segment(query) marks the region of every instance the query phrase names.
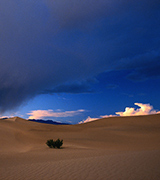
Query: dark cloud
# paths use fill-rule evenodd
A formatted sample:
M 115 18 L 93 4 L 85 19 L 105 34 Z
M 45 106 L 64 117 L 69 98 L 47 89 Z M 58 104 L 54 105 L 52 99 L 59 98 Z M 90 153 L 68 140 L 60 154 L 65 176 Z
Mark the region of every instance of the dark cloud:
M 119 62 L 118 69 L 127 69 L 131 71 L 128 75 L 127 78 L 128 78 L 135 81 L 140 81 L 145 80 L 151 78 L 160 78 L 160 70 L 159 72 L 160 64 L 160 51 L 158 50 L 156 51 L 154 51 L 148 52 L 144 54 L 136 56 L 132 58 L 132 62 L 128 62 L 127 59 L 123 59 L 120 61 Z
M 114 89 L 118 88 L 118 85 L 114 84 L 110 84 L 105 88 L 110 89 Z
M 135 81 L 142 81 L 146 80 L 150 78 L 160 78 L 160 71 L 159 73 L 160 65 L 160 60 L 159 58 L 157 62 L 156 61 L 152 63 L 156 63 L 156 64 L 149 63 L 148 66 L 142 67 L 141 68 L 137 68 L 126 77 L 128 78 Z
M 45 90 L 41 93 L 46 94 L 62 93 L 80 94 L 78 93 L 92 93 L 96 91 L 92 88 L 92 84 L 95 84 L 95 81 L 89 80 L 87 81 L 81 81 L 81 82 L 79 81 L 68 83 L 63 84 L 59 85 L 52 89 Z
M 0 106 L 1 112 L 19 106 L 23 102 L 43 92 L 48 89 L 48 93 L 53 92 L 61 92 L 82 93 L 91 91 L 90 85 L 83 83 L 79 83 L 105 71 L 121 69 L 130 69 L 131 71 L 128 77 L 131 79 L 137 79 L 137 77 L 148 78 L 155 76 L 159 76 L 159 56 L 160 52 L 159 48 L 160 40 L 160 17 L 159 13 L 160 9 L 160 4 L 158 0 L 149 1 L 143 0 L 128 1 L 124 0 L 120 1 L 116 0 L 110 1 L 101 0 L 75 1 L 57 0 L 53 1 L 49 0 L 30 1 L 24 0 L 20 2 L 16 0 L 9 1 L 1 0 L 0 3 Z

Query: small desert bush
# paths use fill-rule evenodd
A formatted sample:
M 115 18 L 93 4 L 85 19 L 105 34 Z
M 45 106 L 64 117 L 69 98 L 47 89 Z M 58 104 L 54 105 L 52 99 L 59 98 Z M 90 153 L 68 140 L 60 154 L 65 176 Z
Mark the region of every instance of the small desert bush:
M 46 144 L 51 148 L 56 148 L 60 149 L 60 148 L 63 144 L 63 140 L 58 139 L 55 141 L 52 140 L 54 139 L 49 139 L 51 140 L 47 140 Z

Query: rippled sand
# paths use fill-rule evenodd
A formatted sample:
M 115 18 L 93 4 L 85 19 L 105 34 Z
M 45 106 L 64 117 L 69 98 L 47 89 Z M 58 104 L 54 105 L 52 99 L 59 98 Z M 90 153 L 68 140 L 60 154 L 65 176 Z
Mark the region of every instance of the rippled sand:
M 160 174 L 160 114 L 156 115 L 135 117 L 115 117 L 99 120 L 85 124 L 77 125 L 71 125 L 59 126 L 36 123 L 27 121 L 17 117 L 6 120 L 0 120 L 0 180 L 20 180 L 24 179 L 29 180 L 52 180 L 56 179 L 61 180 L 138 180 L 160 180 Z M 64 144 L 62 149 L 51 149 L 46 146 L 46 140 L 51 139 L 55 139 L 59 138 L 64 140 Z

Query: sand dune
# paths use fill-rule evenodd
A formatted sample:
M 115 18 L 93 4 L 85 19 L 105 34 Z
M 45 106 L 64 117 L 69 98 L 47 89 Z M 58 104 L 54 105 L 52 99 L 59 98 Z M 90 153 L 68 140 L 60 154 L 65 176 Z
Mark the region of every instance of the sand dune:
M 160 114 L 154 115 L 131 117 L 114 117 L 105 119 L 101 119 L 90 123 L 75 125 L 63 125 L 59 126 L 53 125 L 43 124 L 32 122 L 16 117 L 5 120 L 0 120 L 0 180 L 11 180 L 32 179 L 34 180 L 39 179 L 44 180 L 48 179 L 52 180 L 56 179 L 63 180 L 80 180 L 89 179 L 96 180 L 100 179 L 109 180 L 148 180 L 160 180 L 160 173 L 159 169 L 160 165 Z M 46 140 L 51 138 L 55 139 L 59 138 L 64 140 L 64 144 L 62 149 L 51 149 L 46 146 Z

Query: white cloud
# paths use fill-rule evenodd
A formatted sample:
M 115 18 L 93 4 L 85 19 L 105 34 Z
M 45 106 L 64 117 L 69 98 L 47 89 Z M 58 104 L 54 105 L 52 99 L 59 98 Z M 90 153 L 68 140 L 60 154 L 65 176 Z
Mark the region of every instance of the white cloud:
M 89 115 L 88 118 L 85 120 L 80 121 L 79 124 L 85 123 L 97 120 L 100 118 L 91 118 Z
M 91 118 L 89 115 L 88 118 L 79 122 L 79 124 L 86 123 L 97 120 L 101 118 L 115 117 L 117 115 L 103 115 L 105 116 L 101 116 L 98 118 Z
M 87 119 L 79 122 L 79 124 L 85 123 L 97 120 L 101 118 L 106 118 L 118 116 L 136 116 L 143 115 L 156 114 L 160 113 L 160 111 L 158 111 L 154 110 L 153 106 L 149 104 L 138 103 L 134 103 L 134 105 L 138 106 L 139 108 L 136 109 L 132 107 L 126 107 L 124 112 L 118 112 L 114 113 L 117 115 L 103 115 L 102 117 L 102 115 L 98 118 L 91 118 L 89 115 Z
M 48 110 L 34 110 L 29 113 L 26 114 L 31 116 L 29 116 L 29 119 L 43 119 L 51 117 L 72 117 L 80 114 L 81 113 L 82 113 L 86 110 L 81 109 L 74 111 L 65 111 L 63 112 L 59 110 L 58 111 L 54 111 L 50 109 Z
M 114 117 L 118 115 L 102 115 L 104 116 L 100 116 L 100 118 L 103 118 Z
M 160 113 L 160 111 L 158 111 L 154 110 L 153 106 L 150 105 L 150 104 L 134 103 L 136 105 L 141 108 L 134 109 L 136 108 L 126 107 L 124 112 L 116 112 L 117 115 L 122 116 L 133 116 L 144 115 L 155 114 Z

